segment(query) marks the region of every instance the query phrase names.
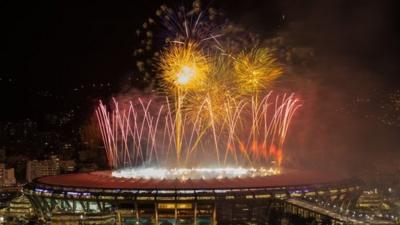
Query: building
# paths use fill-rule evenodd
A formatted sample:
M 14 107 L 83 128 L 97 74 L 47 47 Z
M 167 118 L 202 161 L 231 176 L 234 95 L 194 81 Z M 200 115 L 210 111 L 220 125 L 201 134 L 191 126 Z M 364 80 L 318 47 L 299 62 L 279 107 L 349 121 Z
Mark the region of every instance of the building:
M 52 176 L 60 174 L 60 164 L 59 159 L 55 156 L 51 156 L 50 159 L 46 160 L 35 160 L 29 161 L 27 162 L 26 171 L 26 180 L 29 182 L 33 181 L 36 178 L 44 176 Z
M 368 191 L 363 191 L 363 192 L 357 202 L 357 207 L 363 209 L 368 209 L 372 211 L 374 211 L 381 208 L 383 205 L 383 201 L 379 195 L 376 190 L 370 191 L 372 190 Z
M 0 224 L 4 223 L 8 224 L 12 222 L 20 222 L 23 224 L 27 223 L 34 215 L 32 206 L 29 200 L 26 196 L 22 195 L 21 195 L 11 200 L 11 201 L 8 207 L 4 208 L 0 210 Z
M 334 174 L 295 171 L 273 176 L 260 177 L 197 179 L 180 180 L 133 178 L 123 178 L 113 177 L 110 171 L 96 171 L 98 172 L 69 174 L 39 178 L 24 186 L 23 192 L 30 200 L 38 216 L 54 224 L 116 224 L 120 225 L 137 224 L 200 224 L 204 225 L 225 224 L 265 224 L 274 210 L 284 211 L 286 200 L 296 198 L 304 198 L 310 196 L 328 200 L 333 199 L 339 203 L 358 194 L 360 189 L 356 181 Z
M 18 195 L 21 191 L 21 186 L 17 184 L 13 168 L 7 169 L 5 168 L 5 164 L 0 164 L 0 208 L 3 208 L 9 206 L 11 200 Z
M 60 168 L 63 174 L 64 173 L 71 173 L 76 171 L 76 166 L 77 166 L 75 161 L 73 160 L 63 160 L 61 161 L 60 162 Z
M 14 168 L 12 168 L 6 169 L 5 164 L 0 163 L 0 187 L 9 187 L 16 186 L 16 180 L 14 170 Z

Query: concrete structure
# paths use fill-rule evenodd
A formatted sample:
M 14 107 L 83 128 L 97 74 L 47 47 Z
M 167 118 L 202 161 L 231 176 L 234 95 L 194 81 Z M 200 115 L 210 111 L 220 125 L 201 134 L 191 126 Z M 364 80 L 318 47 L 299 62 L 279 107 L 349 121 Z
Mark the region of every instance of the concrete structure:
M 270 210 L 279 207 L 283 207 L 282 202 L 288 199 L 310 196 L 316 196 L 341 199 L 359 192 L 359 188 L 354 181 L 334 174 L 292 171 L 279 175 L 264 177 L 252 177 L 227 179 L 185 180 L 128 179 L 112 177 L 110 171 L 97 172 L 73 174 L 39 178 L 24 187 L 24 194 L 28 196 L 37 214 L 46 220 L 51 220 L 53 224 L 177 224 L 238 224 L 242 223 L 263 224 L 267 221 Z
M 343 205 L 339 205 L 335 207 L 330 207 L 330 208 L 315 204 L 304 199 L 287 199 L 283 204 L 283 211 L 290 214 L 299 216 L 302 218 L 311 218 L 319 224 L 326 224 L 326 223 L 334 225 L 355 224 L 369 224 L 380 225 L 378 224 L 386 225 L 397 224 L 395 220 L 385 219 L 367 216 L 360 216 L 352 214 L 348 209 L 343 208 Z M 347 201 L 341 201 L 342 204 Z

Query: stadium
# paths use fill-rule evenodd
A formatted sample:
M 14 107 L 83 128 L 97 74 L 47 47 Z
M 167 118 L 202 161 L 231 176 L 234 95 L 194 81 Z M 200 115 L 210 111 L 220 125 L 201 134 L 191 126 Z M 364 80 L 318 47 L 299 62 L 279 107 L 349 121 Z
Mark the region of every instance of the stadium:
M 69 174 L 39 178 L 24 187 L 24 194 L 29 198 L 38 214 L 45 220 L 51 220 L 53 224 L 265 224 L 273 210 L 283 211 L 288 210 L 288 199 L 316 198 L 325 200 L 345 207 L 349 200 L 359 192 L 358 183 L 339 174 L 299 171 L 286 171 L 278 175 L 259 177 L 171 180 L 167 179 L 123 178 L 113 177 L 111 171 L 97 171 L 97 172 Z M 315 216 L 311 212 L 307 212 L 309 217 Z
M 204 225 L 227 224 L 276 224 L 268 220 L 276 213 L 290 213 L 321 221 L 321 216 L 329 217 L 336 221 L 347 222 L 347 219 L 314 206 L 307 208 L 307 204 L 292 201 L 311 199 L 331 203 L 340 210 L 348 210 L 359 191 L 358 183 L 353 180 L 336 173 L 296 170 L 281 170 L 285 156 L 285 142 L 292 119 L 303 103 L 294 93 L 272 92 L 272 83 L 284 74 L 284 69 L 269 46 L 260 46 L 254 41 L 248 42 L 245 34 L 233 32 L 235 25 L 217 20 L 208 20 L 199 8 L 189 13 L 161 7 L 157 14 L 169 32 L 161 48 L 150 54 L 142 49 L 135 56 L 144 56 L 151 65 L 157 88 L 150 93 L 136 92 L 99 102 L 95 112 L 99 129 L 98 135 L 103 142 L 109 170 L 42 177 L 25 186 L 24 191 L 40 217 L 55 224 L 200 224 Z M 141 43 L 152 43 L 151 35 Z M 146 24 L 144 33 L 152 35 Z M 137 61 L 137 65 L 144 66 L 144 61 Z

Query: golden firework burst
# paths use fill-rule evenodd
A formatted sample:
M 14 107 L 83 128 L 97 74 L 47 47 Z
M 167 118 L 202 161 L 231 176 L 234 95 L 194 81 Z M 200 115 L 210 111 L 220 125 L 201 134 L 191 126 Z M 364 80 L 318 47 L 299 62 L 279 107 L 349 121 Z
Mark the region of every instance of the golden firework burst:
M 172 43 L 170 47 L 165 50 L 161 55 L 160 60 L 160 66 L 162 74 L 162 77 L 165 83 L 170 89 L 174 89 L 178 88 L 183 90 L 187 90 L 199 88 L 202 84 L 210 68 L 207 56 L 201 51 L 195 43 L 182 44 Z
M 278 64 L 270 49 L 266 48 L 254 48 L 248 52 L 241 52 L 237 57 L 234 63 L 234 68 L 237 76 L 239 88 L 241 92 L 248 93 L 252 93 L 257 92 L 271 85 L 271 81 L 272 82 L 282 75 L 282 69 Z

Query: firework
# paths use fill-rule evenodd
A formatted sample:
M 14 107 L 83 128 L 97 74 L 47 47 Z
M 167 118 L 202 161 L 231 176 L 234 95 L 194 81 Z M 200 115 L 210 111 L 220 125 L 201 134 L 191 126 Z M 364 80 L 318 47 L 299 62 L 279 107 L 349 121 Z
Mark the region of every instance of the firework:
M 237 57 L 234 64 L 236 75 L 237 73 L 238 85 L 240 86 L 240 90 L 246 93 L 255 93 L 267 87 L 282 74 L 282 69 L 278 66 L 275 58 L 270 50 L 266 48 L 253 48 L 249 53 L 241 52 Z
M 249 49 L 255 44 L 260 42 L 257 34 L 248 31 L 241 26 L 230 21 L 223 13 L 216 9 L 209 6 L 205 7 L 197 0 L 193 2 L 192 6 L 180 7 L 173 9 L 166 5 L 162 5 L 158 8 L 153 16 L 146 19 L 143 23 L 141 27 L 136 30 L 136 34 L 139 40 L 138 45 L 133 52 L 136 60 L 137 72 L 140 76 L 139 79 L 148 82 L 155 77 L 151 76 L 154 70 L 154 59 L 159 59 L 161 53 L 165 45 L 195 43 L 200 48 L 206 52 L 222 53 L 228 55 L 237 53 L 244 49 Z
M 206 11 L 202 10 L 197 0 L 190 11 L 182 7 L 175 11 L 163 5 L 156 13 L 160 21 L 150 19 L 143 24 L 144 32 L 138 30 L 137 34 L 145 34 L 145 47 L 135 51 L 135 55 L 145 56 L 146 51 L 154 51 L 147 60 L 136 63 L 141 72 L 146 71 L 146 66 L 151 62 L 154 71 L 158 72 L 160 92 L 166 95 L 161 100 L 136 98 L 129 102 L 119 103 L 115 99 L 109 108 L 101 102 L 96 112 L 110 167 L 115 168 L 145 167 L 130 172 L 120 171 L 117 176 L 140 176 L 157 173 L 162 177 L 184 177 L 188 175 L 195 176 L 203 168 L 214 168 L 226 175 L 231 172 L 235 176 L 242 172 L 226 168 L 235 167 L 258 168 L 244 170 L 247 175 L 261 175 L 266 167 L 273 166 L 279 168 L 283 160 L 283 149 L 289 126 L 294 114 L 301 105 L 294 94 L 273 95 L 270 89 L 274 81 L 282 75 L 282 69 L 274 57 L 272 50 L 258 45 L 257 41 L 250 42 L 240 41 L 242 36 L 238 34 L 244 30 L 225 20 L 219 20 L 221 14 L 211 8 Z M 161 24 L 168 32 L 160 50 L 154 50 L 151 40 L 155 37 L 149 27 Z M 171 170 L 156 169 L 152 166 L 158 167 L 175 168 Z M 240 49 L 252 49 L 247 52 Z
M 182 105 L 187 91 L 197 89 L 202 86 L 204 78 L 209 70 L 207 59 L 201 52 L 196 44 L 192 43 L 188 43 L 186 44 L 173 44 L 161 54 L 160 61 L 160 69 L 162 72 L 162 78 L 168 89 L 174 94 L 175 100 L 175 111 L 176 109 L 175 118 L 175 138 L 177 158 L 179 159 L 181 154 L 183 129 L 182 114 Z
M 201 110 L 201 108 L 208 107 L 212 111 L 213 119 L 217 124 L 223 121 L 226 113 L 226 108 L 224 107 L 226 103 L 237 100 L 239 98 L 238 93 L 235 87 L 235 82 L 232 78 L 232 60 L 228 57 L 224 57 L 209 57 L 213 59 L 209 66 L 210 70 L 203 80 L 202 84 L 195 90 L 188 92 L 183 107 L 183 109 L 190 119 L 194 120 L 198 117 L 202 122 L 208 123 L 211 121 L 210 112 L 208 111 Z M 204 103 L 207 98 L 207 103 L 205 107 Z M 199 111 L 201 115 L 198 115 Z
M 178 88 L 182 90 L 194 89 L 200 86 L 205 78 L 206 75 L 209 71 L 209 64 L 206 56 L 201 52 L 196 44 L 192 43 L 188 43 L 187 45 L 179 44 L 173 44 L 163 52 L 160 58 L 159 66 L 162 74 L 162 78 L 168 88 L 173 89 L 173 90 Z
M 178 168 L 170 169 L 149 167 L 147 168 L 139 168 L 134 170 L 130 169 L 124 169 L 113 171 L 113 176 L 117 177 L 128 178 L 134 178 L 138 179 L 142 178 L 147 179 L 174 179 L 187 180 L 188 178 L 193 179 L 211 179 L 234 178 L 250 176 L 250 177 L 261 176 L 267 176 L 279 174 L 280 170 L 269 168 L 270 169 L 262 168 L 248 168 L 236 167 L 212 168 L 208 167 L 204 168 Z
M 158 110 L 154 112 L 149 111 L 152 106 L 152 101 L 144 102 L 141 98 L 127 104 L 128 108 L 122 109 L 117 101 L 114 101 L 114 109 L 110 112 L 102 102 L 96 111 L 106 149 L 109 165 L 114 168 L 130 167 L 150 165 L 165 166 L 208 166 L 212 165 L 229 166 L 229 165 L 266 166 L 271 163 L 279 166 L 282 161 L 282 153 L 287 132 L 290 122 L 296 110 L 300 107 L 299 100 L 292 95 L 286 96 L 277 96 L 273 102 L 269 94 L 262 99 L 257 109 L 253 109 L 254 105 L 246 101 L 228 102 L 224 104 L 226 118 L 222 124 L 213 123 L 212 119 L 207 123 L 202 122 L 199 115 L 195 120 L 189 120 L 185 113 L 182 114 L 182 129 L 180 143 L 176 142 L 176 119 L 173 107 L 166 98 L 164 104 L 159 105 Z M 213 117 L 212 108 L 209 107 L 208 99 L 205 99 L 197 115 L 207 112 Z M 252 126 L 247 126 L 255 119 L 260 128 L 255 135 Z M 257 119 L 248 115 L 249 111 L 259 111 Z M 199 163 L 199 158 L 208 159 L 206 164 Z M 256 142 L 249 141 L 256 135 Z M 181 145 L 179 151 L 177 145 Z

